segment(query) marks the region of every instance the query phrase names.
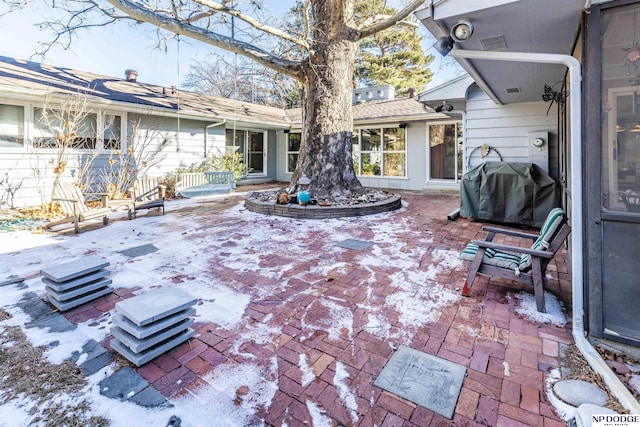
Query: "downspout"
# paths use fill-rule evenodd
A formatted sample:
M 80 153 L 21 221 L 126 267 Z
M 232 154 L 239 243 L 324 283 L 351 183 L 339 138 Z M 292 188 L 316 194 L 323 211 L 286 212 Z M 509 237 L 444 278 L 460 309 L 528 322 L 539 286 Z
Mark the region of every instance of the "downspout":
M 208 129 L 222 125 L 226 124 L 226 119 L 222 119 L 222 121 L 217 123 L 213 123 L 205 126 L 204 131 L 204 159 L 206 159 L 208 155 L 207 148 L 207 133 Z
M 450 52 L 451 57 L 460 58 L 519 62 L 561 64 L 567 66 L 569 70 L 569 77 L 572 100 L 570 107 L 571 155 L 571 201 L 572 221 L 571 245 L 573 252 L 571 259 L 572 275 L 572 334 L 576 345 L 591 367 L 602 376 L 605 382 L 612 392 L 623 406 L 632 413 L 640 413 L 640 405 L 626 387 L 611 370 L 599 354 L 587 339 L 584 327 L 583 251 L 583 228 L 582 207 L 583 201 L 581 183 L 582 174 L 581 119 L 582 86 L 581 65 L 577 59 L 570 55 L 535 53 L 511 52 L 476 51 L 455 49 Z

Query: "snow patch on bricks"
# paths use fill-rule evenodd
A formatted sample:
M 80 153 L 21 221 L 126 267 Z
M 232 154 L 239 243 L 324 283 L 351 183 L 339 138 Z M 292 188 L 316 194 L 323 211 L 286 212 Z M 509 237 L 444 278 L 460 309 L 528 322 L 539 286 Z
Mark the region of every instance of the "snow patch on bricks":
M 517 303 L 515 310 L 517 313 L 529 320 L 537 323 L 552 324 L 562 328 L 568 321 L 563 303 L 550 293 L 546 292 L 544 293 L 546 313 L 542 313 L 537 311 L 535 296 L 526 292 L 521 292 L 515 295 Z
M 333 423 L 323 412 L 320 407 L 313 402 L 307 399 L 306 405 L 309 412 L 312 420 L 311 425 L 314 427 L 333 427 Z
M 307 386 L 317 378 L 313 373 L 312 368 L 308 365 L 307 358 L 306 354 L 299 354 L 299 361 L 298 366 L 302 373 L 302 386 L 305 387 Z
M 334 385 L 337 387 L 340 397 L 349 411 L 351 418 L 355 425 L 359 418 L 357 414 L 357 405 L 354 393 L 352 392 L 344 381 L 345 379 L 349 378 L 349 374 L 343 363 L 338 361 L 336 364 L 336 372 L 334 378 Z

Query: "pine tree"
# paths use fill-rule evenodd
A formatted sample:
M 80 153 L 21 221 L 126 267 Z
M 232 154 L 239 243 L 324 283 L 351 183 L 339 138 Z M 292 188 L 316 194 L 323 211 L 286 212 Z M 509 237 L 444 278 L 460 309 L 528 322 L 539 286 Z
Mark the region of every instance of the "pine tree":
M 431 81 L 432 75 L 429 65 L 434 60 L 433 55 L 425 55 L 421 46 L 421 38 L 416 27 L 404 25 L 394 27 L 372 35 L 360 41 L 356 59 L 355 84 L 361 86 L 393 85 L 396 94 L 402 94 L 407 92 L 409 88 L 414 88 L 420 91 Z M 393 15 L 397 13 L 395 9 L 386 5 L 386 0 L 360 0 L 355 5 L 356 13 L 365 16 L 375 16 Z

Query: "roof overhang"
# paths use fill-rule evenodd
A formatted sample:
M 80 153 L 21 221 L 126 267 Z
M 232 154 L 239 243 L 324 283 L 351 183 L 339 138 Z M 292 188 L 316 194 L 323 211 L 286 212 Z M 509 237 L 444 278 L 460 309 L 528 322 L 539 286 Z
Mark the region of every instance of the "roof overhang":
M 467 92 L 469 88 L 474 82 L 471 76 L 467 74 L 453 79 L 443 84 L 425 91 L 418 96 L 418 100 L 433 109 L 439 108 L 446 105 L 451 107 L 452 110 L 464 111 L 466 107 Z M 443 111 L 447 111 L 446 107 Z
M 442 1 L 430 0 L 428 7 L 417 11 L 416 15 L 436 39 L 449 36 L 451 28 L 462 20 L 469 20 L 473 25 L 473 34 L 467 41 L 454 43 L 454 49 L 459 50 L 516 52 L 571 55 L 574 47 L 583 9 L 587 3 L 583 0 L 450 0 Z M 537 101 L 541 101 L 545 84 L 552 85 L 565 79 L 566 67 L 556 64 L 549 64 L 489 61 L 457 57 L 456 59 L 470 76 L 487 95 L 497 103 L 502 104 Z

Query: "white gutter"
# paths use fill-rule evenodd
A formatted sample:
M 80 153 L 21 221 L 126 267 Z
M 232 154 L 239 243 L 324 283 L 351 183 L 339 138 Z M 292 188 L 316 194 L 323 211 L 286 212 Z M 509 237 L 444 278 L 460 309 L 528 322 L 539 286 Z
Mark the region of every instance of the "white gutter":
M 450 52 L 451 57 L 460 58 L 520 62 L 560 64 L 567 66 L 569 70 L 569 77 L 572 100 L 570 104 L 571 160 L 571 222 L 573 230 L 571 234 L 571 242 L 572 254 L 571 258 L 572 276 L 572 332 L 576 345 L 591 367 L 602 376 L 605 382 L 612 392 L 623 406 L 632 413 L 640 413 L 640 404 L 612 371 L 592 345 L 585 337 L 584 323 L 583 254 L 583 224 L 582 209 L 583 201 L 581 183 L 583 174 L 582 169 L 581 122 L 582 82 L 580 62 L 571 55 L 513 52 L 476 51 L 455 49 Z
M 207 133 L 208 129 L 222 125 L 226 124 L 226 119 L 222 119 L 222 122 L 212 123 L 204 127 L 204 158 L 206 159 L 208 154 L 207 149 Z

